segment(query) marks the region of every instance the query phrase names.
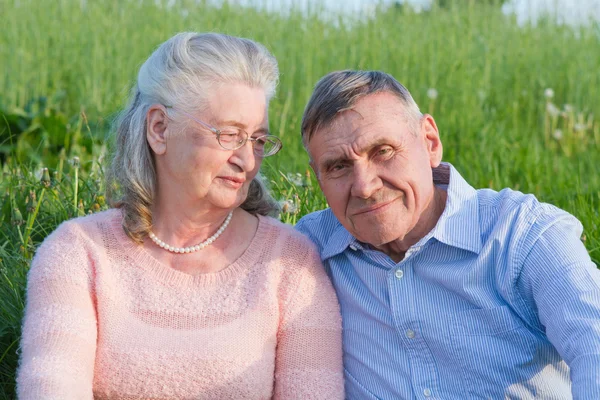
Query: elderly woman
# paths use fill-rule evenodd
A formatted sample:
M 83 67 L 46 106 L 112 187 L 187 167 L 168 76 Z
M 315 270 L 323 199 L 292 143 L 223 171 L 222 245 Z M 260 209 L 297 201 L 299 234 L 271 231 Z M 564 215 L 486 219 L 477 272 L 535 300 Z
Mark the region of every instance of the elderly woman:
M 219 34 L 182 33 L 162 44 L 141 67 L 131 102 L 118 122 L 116 149 L 108 185 L 121 187 L 115 209 L 63 223 L 39 248 L 29 274 L 20 366 L 17 381 L 20 399 L 343 399 L 340 315 L 335 295 L 314 248 L 305 237 L 266 215 L 275 204 L 260 183 L 258 172 L 263 158 L 275 154 L 282 146 L 278 138 L 269 134 L 267 109 L 279 76 L 276 61 L 264 47 L 252 41 Z

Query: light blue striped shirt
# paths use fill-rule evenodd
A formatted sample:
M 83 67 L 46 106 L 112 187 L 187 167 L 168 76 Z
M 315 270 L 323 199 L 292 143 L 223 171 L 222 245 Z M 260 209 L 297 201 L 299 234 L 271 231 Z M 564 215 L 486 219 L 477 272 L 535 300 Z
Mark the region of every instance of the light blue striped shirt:
M 324 264 L 335 286 L 342 309 L 345 376 L 347 399 L 600 399 L 600 275 L 580 239 L 583 227 L 573 216 L 551 205 L 538 202 L 534 196 L 506 189 L 499 192 L 487 189 L 474 190 L 451 165 L 446 208 L 434 229 L 406 252 L 405 258 L 400 263 L 356 240 L 338 221 L 329 209 L 310 214 L 300 220 L 296 227 L 317 243 Z

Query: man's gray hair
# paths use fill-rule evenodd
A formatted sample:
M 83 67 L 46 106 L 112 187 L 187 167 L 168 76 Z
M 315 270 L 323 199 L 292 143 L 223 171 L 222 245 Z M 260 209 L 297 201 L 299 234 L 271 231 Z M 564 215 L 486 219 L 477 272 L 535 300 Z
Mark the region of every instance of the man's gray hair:
M 319 80 L 305 109 L 302 120 L 301 131 L 303 143 L 306 149 L 310 140 L 318 129 L 328 126 L 341 112 L 351 109 L 361 97 L 382 92 L 388 92 L 395 95 L 404 106 L 404 115 L 412 131 L 416 134 L 419 120 L 422 116 L 418 106 L 413 99 L 410 93 L 405 87 L 389 74 L 379 71 L 366 71 L 344 70 L 330 73 Z
M 275 58 L 265 47 L 251 40 L 214 33 L 180 33 L 160 45 L 141 67 L 128 105 L 123 111 L 116 122 L 116 141 L 112 164 L 107 175 L 107 191 L 112 204 L 122 209 L 124 214 L 124 228 L 129 237 L 140 243 L 149 232 L 152 225 L 151 207 L 155 199 L 157 184 L 153 154 L 146 140 L 146 115 L 151 105 L 160 104 L 191 113 L 205 107 L 215 88 L 224 83 L 242 83 L 254 88 L 261 88 L 265 90 L 268 102 L 274 95 L 279 76 L 278 66 Z M 250 184 L 247 200 L 240 207 L 251 213 L 265 215 L 277 208 L 277 203 L 268 193 L 259 175 Z M 177 112 L 169 118 L 179 122 Z

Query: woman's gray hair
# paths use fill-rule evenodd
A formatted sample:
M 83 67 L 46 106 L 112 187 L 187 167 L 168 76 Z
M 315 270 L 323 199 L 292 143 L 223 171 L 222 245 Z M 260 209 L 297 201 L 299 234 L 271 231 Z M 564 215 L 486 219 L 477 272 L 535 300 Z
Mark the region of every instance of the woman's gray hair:
M 127 235 L 140 244 L 152 228 L 152 217 L 151 208 L 155 197 L 157 180 L 153 154 L 146 140 L 146 115 L 151 105 L 160 104 L 190 113 L 206 107 L 212 89 L 222 83 L 241 83 L 266 90 L 267 102 L 274 96 L 279 76 L 278 66 L 275 58 L 265 47 L 251 40 L 214 33 L 180 33 L 160 45 L 141 67 L 128 105 L 122 112 L 116 122 L 114 155 L 107 176 L 107 193 L 112 205 L 123 209 L 124 219 L 123 226 Z M 247 198 L 240 208 L 254 214 L 266 215 L 278 209 L 277 202 L 270 196 L 259 174 L 251 182 Z
M 418 106 L 407 89 L 389 74 L 378 71 L 366 71 L 344 70 L 330 73 L 319 80 L 307 105 L 303 115 L 301 127 L 302 141 L 306 149 L 308 149 L 308 143 L 317 130 L 330 124 L 341 112 L 351 109 L 359 99 L 370 94 L 388 92 L 395 95 L 404 106 L 404 115 L 410 127 L 415 133 L 419 121 L 422 116 Z

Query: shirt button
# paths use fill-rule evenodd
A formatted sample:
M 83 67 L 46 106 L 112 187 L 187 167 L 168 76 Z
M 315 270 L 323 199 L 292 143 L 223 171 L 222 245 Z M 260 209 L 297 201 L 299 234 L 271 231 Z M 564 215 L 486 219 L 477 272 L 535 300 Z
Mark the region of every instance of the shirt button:
M 423 393 L 425 397 L 430 397 L 432 393 L 430 389 L 426 388 L 427 389 L 424 389 Z
M 409 329 L 406 332 L 406 334 L 407 338 L 412 339 L 415 337 L 415 332 L 413 330 Z
M 395 272 L 395 277 L 398 279 L 402 279 L 404 274 L 402 270 L 401 269 L 397 269 Z
M 351 250 L 356 251 L 357 249 L 358 248 L 354 245 L 351 245 L 349 246 Z

